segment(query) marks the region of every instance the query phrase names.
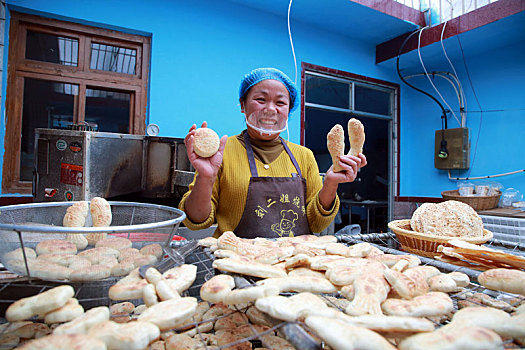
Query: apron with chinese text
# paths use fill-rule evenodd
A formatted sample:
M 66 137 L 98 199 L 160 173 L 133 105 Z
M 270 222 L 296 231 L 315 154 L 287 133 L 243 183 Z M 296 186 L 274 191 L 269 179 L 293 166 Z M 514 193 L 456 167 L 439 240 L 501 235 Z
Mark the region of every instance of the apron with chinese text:
M 237 236 L 244 238 L 251 238 L 262 237 L 266 238 L 289 237 L 311 233 L 309 227 L 306 215 L 305 201 L 306 197 L 306 181 L 302 176 L 301 170 L 295 158 L 285 142 L 280 139 L 298 173 L 293 173 L 291 177 L 259 177 L 257 170 L 252 146 L 246 130 L 243 135 L 250 167 L 251 175 L 244 212 L 238 225 L 234 231 Z

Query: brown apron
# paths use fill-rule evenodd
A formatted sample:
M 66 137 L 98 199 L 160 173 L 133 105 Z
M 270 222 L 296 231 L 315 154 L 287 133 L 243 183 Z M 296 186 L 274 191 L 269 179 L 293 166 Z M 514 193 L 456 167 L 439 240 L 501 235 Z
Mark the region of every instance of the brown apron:
M 259 177 L 257 170 L 252 146 L 246 130 L 243 135 L 250 167 L 251 175 L 244 212 L 238 225 L 234 231 L 237 236 L 244 238 L 250 238 L 263 237 L 267 238 L 290 237 L 311 233 L 309 227 L 306 215 L 306 181 L 302 176 L 301 170 L 295 158 L 285 142 L 280 138 L 283 145 L 297 171 L 290 177 Z

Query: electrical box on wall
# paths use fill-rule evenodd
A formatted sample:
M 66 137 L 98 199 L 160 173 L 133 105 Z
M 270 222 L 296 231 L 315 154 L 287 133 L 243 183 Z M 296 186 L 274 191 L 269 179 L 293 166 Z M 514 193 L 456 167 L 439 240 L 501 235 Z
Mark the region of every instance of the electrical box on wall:
M 434 160 L 435 168 L 440 169 L 468 169 L 470 164 L 470 146 L 469 141 L 468 128 L 456 128 L 452 129 L 437 130 L 435 133 L 435 145 Z M 444 151 L 449 154 L 445 159 L 439 156 L 441 150 L 442 156 Z M 442 142 L 443 138 L 446 142 L 446 145 Z

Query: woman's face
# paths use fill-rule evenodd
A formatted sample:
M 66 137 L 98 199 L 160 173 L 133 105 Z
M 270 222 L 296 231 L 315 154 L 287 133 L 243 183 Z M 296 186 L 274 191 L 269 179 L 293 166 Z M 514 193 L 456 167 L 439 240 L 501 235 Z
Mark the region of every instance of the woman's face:
M 290 108 L 290 102 L 289 93 L 285 85 L 279 81 L 271 79 L 267 79 L 262 81 L 251 87 L 246 96 L 244 101 L 241 100 L 241 112 L 245 113 L 246 117 L 250 124 L 260 129 L 271 130 L 281 130 L 285 128 Z M 263 140 L 272 140 L 278 137 L 279 133 L 272 134 L 262 133 L 254 129 L 249 125 L 247 125 L 249 134 L 251 138 Z

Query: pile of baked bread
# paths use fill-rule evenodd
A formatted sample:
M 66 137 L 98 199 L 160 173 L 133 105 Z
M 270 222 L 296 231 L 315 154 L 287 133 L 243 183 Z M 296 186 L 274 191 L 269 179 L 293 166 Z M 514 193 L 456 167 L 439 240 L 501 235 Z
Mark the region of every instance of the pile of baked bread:
M 127 275 L 136 268 L 144 265 L 157 263 L 163 256 L 163 250 L 160 244 L 153 243 L 142 246 L 140 250 L 132 247 L 132 241 L 122 237 L 109 236 L 104 233 L 90 233 L 85 235 L 81 233 L 72 233 L 66 234 L 65 239 L 48 239 L 40 241 L 34 249 L 27 247 L 15 249 L 4 254 L 2 260 L 8 269 L 20 275 L 27 275 L 27 267 L 31 276 L 46 280 L 85 281 L 93 281 L 105 279 L 111 276 L 118 277 Z M 94 227 L 109 227 L 112 221 L 112 214 L 110 205 L 104 198 L 96 197 L 89 202 L 85 201 L 76 202 L 67 208 L 63 221 L 63 227 L 84 227 L 90 212 Z
M 94 247 L 80 251 L 72 242 L 65 240 L 50 239 L 39 242 L 34 249 L 25 247 L 25 261 L 21 247 L 4 254 L 3 259 L 4 263 L 9 270 L 21 275 L 27 275 L 26 262 L 31 276 L 46 280 L 91 281 L 101 280 L 112 276 L 117 277 L 126 275 L 136 268 L 148 264 L 153 264 L 163 258 L 163 249 L 158 243 L 148 244 L 139 249 L 132 247 L 132 243 L 129 239 L 120 237 L 107 237 L 96 242 Z
M 418 232 L 437 236 L 456 237 L 482 237 L 484 233 L 482 219 L 472 207 L 465 203 L 453 200 L 449 200 L 438 203 L 424 203 L 415 210 L 412 216 L 410 223 L 412 230 Z
M 482 271 L 497 268 L 525 269 L 525 258 L 511 253 L 493 249 L 488 246 L 469 243 L 465 238 L 479 238 L 484 236 L 484 231 L 482 219 L 472 207 L 465 203 L 451 200 L 438 203 L 425 203 L 415 210 L 410 221 L 410 225 L 413 231 L 439 237 L 446 238 L 446 244 L 437 247 L 437 252 L 433 258 L 441 261 Z
M 333 349 L 427 349 L 458 348 L 500 349 L 512 343 L 525 345 L 525 306 L 521 305 L 525 298 L 525 272 L 517 269 L 492 269 L 482 273 L 477 280 L 485 287 L 516 294 L 514 300 L 501 301 L 482 293 L 474 294 L 465 289 L 471 282 L 468 276 L 460 272 L 443 273 L 434 267 L 422 265 L 418 256 L 384 254 L 381 250 L 368 243 L 349 245 L 338 243 L 334 236 L 305 236 L 280 238 L 276 240 L 239 238 L 232 232 L 225 232 L 219 239 L 205 238 L 198 243 L 215 254 L 213 267 L 225 273 L 212 275 L 200 288 L 200 302 L 194 297 L 183 296 L 185 290 L 194 283 L 197 271 L 194 265 L 183 265 L 162 273 L 150 267 L 141 278 L 137 268 L 109 289 L 109 298 L 117 303 L 110 308 L 104 307 L 94 308 L 56 326 L 51 323 L 52 334 L 24 343 L 23 349 L 43 348 L 45 344 L 54 344 L 71 341 L 83 342 L 85 349 L 119 348 L 132 349 L 214 349 L 231 345 L 238 349 L 252 349 L 252 343 L 247 338 L 257 339 L 263 347 L 274 349 L 293 349 L 292 345 L 276 333 L 275 321 L 298 322 L 317 340 L 322 340 Z M 6 314 L 7 319 L 14 323 L 45 316 L 73 303 L 71 290 L 61 296 L 61 306 L 35 307 L 44 303 L 46 293 L 58 293 L 51 290 L 34 297 L 23 299 L 11 305 Z M 237 286 L 233 275 L 244 275 L 254 282 L 246 286 Z M 128 302 L 142 300 L 144 305 L 136 306 Z M 451 296 L 461 301 L 455 303 Z M 17 333 L 11 330 L 5 335 Z

